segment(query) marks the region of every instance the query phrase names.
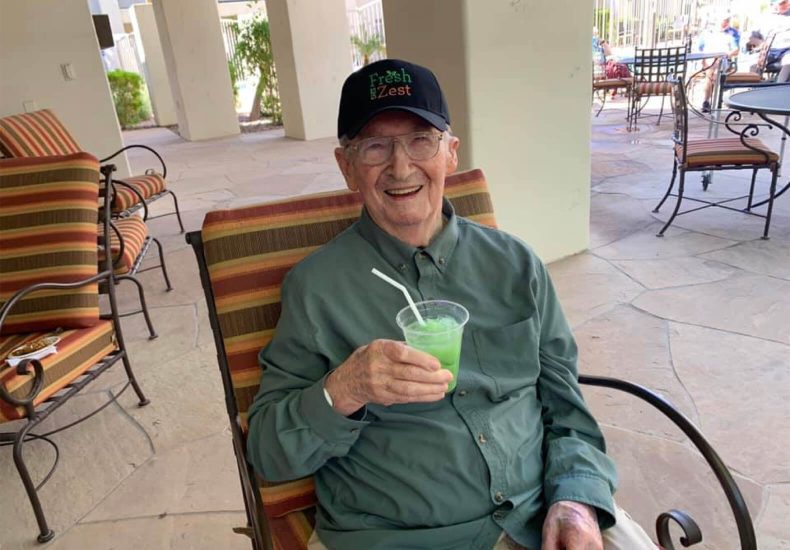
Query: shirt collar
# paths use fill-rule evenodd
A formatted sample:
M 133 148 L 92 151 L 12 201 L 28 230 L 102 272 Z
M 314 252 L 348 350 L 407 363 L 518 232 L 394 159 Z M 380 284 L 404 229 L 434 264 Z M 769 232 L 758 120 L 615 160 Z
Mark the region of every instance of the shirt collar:
M 379 227 L 370 216 L 366 208 L 363 208 L 361 216 L 357 224 L 358 231 L 384 258 L 392 267 L 401 272 L 405 272 L 408 266 L 413 265 L 413 259 L 416 254 L 424 253 L 429 257 L 440 272 L 444 273 L 457 243 L 458 235 L 457 217 L 451 203 L 447 198 L 443 198 L 442 213 L 447 220 L 443 228 L 424 249 L 412 246 L 397 239 Z

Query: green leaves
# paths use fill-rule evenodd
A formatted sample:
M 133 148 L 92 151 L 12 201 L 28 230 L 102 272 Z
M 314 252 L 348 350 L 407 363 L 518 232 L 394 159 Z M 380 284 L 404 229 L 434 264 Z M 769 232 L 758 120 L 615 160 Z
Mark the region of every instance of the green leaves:
M 118 69 L 108 72 L 107 76 L 110 86 L 117 115 L 122 128 L 126 129 L 151 117 L 144 90 L 144 81 L 139 74 Z

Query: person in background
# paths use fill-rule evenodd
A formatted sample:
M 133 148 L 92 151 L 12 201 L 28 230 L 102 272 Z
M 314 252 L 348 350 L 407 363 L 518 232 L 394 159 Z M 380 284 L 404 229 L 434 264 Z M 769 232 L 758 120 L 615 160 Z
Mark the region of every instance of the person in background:
M 728 14 L 721 17 L 718 29 L 712 29 L 703 33 L 700 38 L 698 45 L 699 51 L 716 52 L 725 53 L 731 59 L 735 59 L 738 55 L 740 47 L 740 32 L 731 25 L 731 18 Z M 701 109 L 703 113 L 709 113 L 711 109 L 711 105 L 710 101 L 713 93 L 716 78 L 721 60 L 717 59 L 710 64 L 705 72 L 706 78 L 704 99 Z
M 767 65 L 768 71 L 779 71 L 775 82 L 790 82 L 790 0 L 773 0 L 771 5 L 772 7 L 772 13 L 765 26 L 768 33 L 776 35 L 768 54 Z

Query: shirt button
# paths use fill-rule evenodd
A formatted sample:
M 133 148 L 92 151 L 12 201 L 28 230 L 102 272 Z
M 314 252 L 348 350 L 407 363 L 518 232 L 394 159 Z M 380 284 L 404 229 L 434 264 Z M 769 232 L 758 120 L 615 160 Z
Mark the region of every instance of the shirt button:
M 401 272 L 405 272 L 407 267 L 406 264 L 400 264 L 398 267 L 398 268 Z
M 502 511 L 498 510 L 493 513 L 493 518 L 496 520 L 501 520 L 505 518 L 506 516 L 506 514 Z
M 444 257 L 440 257 L 438 261 L 438 262 L 440 265 L 444 265 L 445 263 L 445 259 Z
M 359 432 L 359 428 L 353 428 L 349 430 L 351 431 L 350 432 L 355 434 L 355 433 Z
M 478 440 L 480 444 L 485 444 L 487 441 L 487 439 L 484 434 L 480 433 L 478 436 Z
M 505 498 L 503 494 L 499 491 L 497 491 L 494 496 L 494 500 L 498 503 L 499 503 L 503 502 Z
M 462 397 L 466 396 L 468 392 L 464 389 L 465 390 L 459 390 L 458 395 Z

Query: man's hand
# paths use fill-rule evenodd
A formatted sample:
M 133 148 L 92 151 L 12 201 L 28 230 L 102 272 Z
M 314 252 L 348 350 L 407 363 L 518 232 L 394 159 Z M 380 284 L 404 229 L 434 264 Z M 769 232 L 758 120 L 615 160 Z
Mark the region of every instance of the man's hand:
M 603 546 L 601 534 L 597 522 L 597 514 L 591 506 L 573 501 L 558 501 L 551 506 L 544 522 L 542 535 L 543 541 L 542 550 L 602 550 Z
M 426 353 L 409 347 L 403 342 L 379 339 L 359 348 L 327 378 L 325 386 L 332 398 L 335 410 L 344 415 L 349 415 L 368 403 L 373 403 L 387 406 L 398 403 L 423 402 L 438 401 L 444 397 L 452 375 L 448 370 L 442 369 L 439 361 L 434 357 Z

